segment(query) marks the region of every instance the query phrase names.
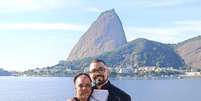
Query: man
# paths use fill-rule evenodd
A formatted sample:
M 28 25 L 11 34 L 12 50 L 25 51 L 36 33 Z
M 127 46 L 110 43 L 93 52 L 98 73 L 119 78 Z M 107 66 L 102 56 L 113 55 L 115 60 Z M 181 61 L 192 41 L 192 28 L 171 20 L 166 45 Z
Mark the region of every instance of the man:
M 90 76 L 86 73 L 80 73 L 75 76 L 73 81 L 74 81 L 76 93 L 76 97 L 66 100 L 68 101 L 89 101 L 89 97 L 90 97 L 92 91 L 92 87 L 91 83 L 92 83 Z
M 89 73 L 92 80 L 95 84 L 96 85 L 92 88 L 95 90 L 95 89 L 99 89 L 108 90 L 109 94 L 107 100 L 108 101 L 131 101 L 131 97 L 126 93 L 109 82 L 111 81 L 108 80 L 109 76 L 109 70 L 106 64 L 103 60 L 96 59 L 92 61 L 89 68 Z

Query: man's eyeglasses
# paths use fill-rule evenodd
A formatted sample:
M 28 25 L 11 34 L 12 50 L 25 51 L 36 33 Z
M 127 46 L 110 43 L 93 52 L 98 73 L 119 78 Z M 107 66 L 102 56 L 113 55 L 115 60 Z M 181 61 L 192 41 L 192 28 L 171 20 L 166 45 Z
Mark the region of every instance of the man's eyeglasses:
M 101 73 L 105 72 L 105 68 L 103 67 L 99 67 L 98 69 L 94 69 L 88 72 L 91 73 Z

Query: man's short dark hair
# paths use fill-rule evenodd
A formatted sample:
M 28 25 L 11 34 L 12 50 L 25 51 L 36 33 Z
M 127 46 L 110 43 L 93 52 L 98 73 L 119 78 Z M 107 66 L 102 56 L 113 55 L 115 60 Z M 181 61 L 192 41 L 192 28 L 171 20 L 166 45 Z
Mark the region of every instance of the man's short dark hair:
M 94 61 L 93 59 L 91 63 L 94 63 L 101 62 L 105 65 L 107 65 L 104 60 L 98 59 L 94 59 Z
M 74 81 L 74 85 L 78 77 L 82 76 L 83 75 L 89 78 L 90 82 L 92 82 L 91 78 L 90 78 L 89 74 L 85 73 L 79 73 L 75 75 L 73 81 Z

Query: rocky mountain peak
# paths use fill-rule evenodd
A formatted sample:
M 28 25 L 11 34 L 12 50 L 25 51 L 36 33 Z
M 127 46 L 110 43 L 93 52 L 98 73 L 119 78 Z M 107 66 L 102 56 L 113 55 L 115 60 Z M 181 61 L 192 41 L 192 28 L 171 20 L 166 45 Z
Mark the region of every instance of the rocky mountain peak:
M 91 57 L 99 55 L 105 52 L 108 52 L 120 47 L 121 46 L 127 43 L 127 42 L 121 21 L 120 20 L 114 9 L 111 9 L 100 14 L 96 21 L 93 22 L 93 23 L 80 39 L 78 42 L 71 51 L 67 59 L 67 61 L 70 61 L 80 59 L 86 57 Z

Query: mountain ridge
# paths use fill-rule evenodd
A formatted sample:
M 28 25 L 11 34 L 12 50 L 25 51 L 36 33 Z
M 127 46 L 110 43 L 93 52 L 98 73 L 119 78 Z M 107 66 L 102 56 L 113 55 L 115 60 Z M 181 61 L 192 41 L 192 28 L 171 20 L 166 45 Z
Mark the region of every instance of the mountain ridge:
M 122 24 L 114 9 L 103 12 L 91 26 L 82 36 L 76 45 L 75 45 L 67 59 L 67 60 L 60 62 L 54 66 L 42 68 L 42 73 L 50 70 L 54 70 L 61 74 L 69 69 L 77 71 L 85 70 L 85 68 L 88 68 L 91 61 L 95 58 L 103 59 L 107 63 L 109 67 L 114 68 L 124 68 L 130 65 L 134 70 L 134 68 L 145 67 L 161 67 L 168 68 L 170 67 L 176 69 L 192 68 L 201 69 L 201 61 L 200 63 L 201 57 L 201 36 L 195 37 L 181 42 L 176 44 L 168 44 L 150 40 L 143 38 L 138 38 L 134 40 L 127 42 L 123 28 Z M 116 34 L 115 32 L 120 33 L 119 37 L 123 37 L 121 43 L 116 46 L 112 44 L 113 42 L 108 39 L 114 38 Z M 100 32 L 96 30 L 105 31 L 107 33 L 95 33 L 96 37 L 92 37 L 94 33 L 91 32 Z M 110 14 L 115 16 L 117 20 L 114 20 L 118 22 L 110 21 L 111 16 Z M 105 21 L 104 19 L 106 19 L 107 24 L 106 25 L 97 24 Z M 105 44 L 110 48 L 105 48 Z M 105 15 L 110 18 L 105 18 Z M 118 26 L 115 26 L 116 23 L 118 23 Z M 119 41 L 113 41 L 118 43 Z M 103 51 L 97 51 L 101 49 Z M 97 20 L 100 18 L 102 20 Z M 114 32 L 112 34 L 109 32 Z M 24 72 L 29 72 L 28 70 Z
M 107 61 L 109 61 L 111 66 L 117 66 L 121 64 L 128 65 L 133 65 L 134 67 L 145 66 L 172 66 L 176 68 L 185 67 L 189 66 L 195 68 L 193 67 L 197 67 L 191 64 L 192 61 L 189 60 L 189 57 L 193 55 L 191 55 L 186 58 L 184 53 L 182 53 L 184 48 L 182 48 L 183 45 L 183 47 L 190 42 L 198 40 L 200 42 L 199 40 L 201 40 L 201 36 L 199 36 L 181 42 L 176 44 L 166 44 L 150 40 L 143 38 L 139 38 L 125 43 L 121 45 L 120 46 L 107 51 L 101 51 L 103 52 L 95 55 L 78 58 L 76 58 L 80 61 L 87 59 L 88 60 L 91 58 L 102 58 Z M 117 21 L 122 25 L 120 20 L 114 9 L 112 9 L 101 13 L 98 17 L 97 20 L 91 25 L 97 24 L 97 22 L 102 22 L 102 20 L 106 19 L 106 17 L 115 15 L 118 20 L 114 20 Z M 92 42 L 93 43 L 102 43 L 102 41 L 106 41 L 107 37 L 103 36 L 102 37 L 98 37 L 96 41 Z M 197 59 L 195 59 L 199 67 L 197 68 L 201 68 L 201 62 L 199 66 L 198 60 L 200 59 L 201 61 L 201 56 L 199 57 L 195 57 L 194 53 L 193 56 Z M 113 27 L 116 23 L 114 21 L 111 26 L 110 25 L 109 29 Z M 102 28 L 103 28 L 103 26 L 99 25 L 101 26 L 96 26 Z M 196 50 L 195 48 L 194 46 L 192 50 Z M 114 55 L 117 51 L 118 55 Z M 201 46 L 198 46 L 198 49 L 201 48 Z M 99 19 L 101 19 L 100 21 L 96 21 Z M 86 34 L 82 35 L 86 37 Z M 87 31 L 90 30 L 91 26 Z M 94 49 L 89 47 L 89 49 Z M 200 50 L 197 51 L 198 54 Z M 125 40 L 127 39 L 124 36 Z M 190 44 L 192 45 L 191 47 L 195 45 Z M 188 49 L 185 51 L 188 52 Z M 104 50 L 104 46 L 102 47 Z M 119 54 L 121 55 L 123 56 L 119 56 Z M 81 47 L 80 50 L 82 50 Z M 97 48 L 100 49 L 102 49 L 101 48 Z M 82 41 L 82 36 L 81 39 Z M 115 61 L 110 61 L 113 60 Z
M 176 46 L 176 50 L 178 54 L 182 57 L 185 62 L 187 66 L 187 67 L 201 69 L 201 44 L 200 45 L 201 41 L 201 36 L 196 36 L 198 37 L 194 37 L 179 43 Z

